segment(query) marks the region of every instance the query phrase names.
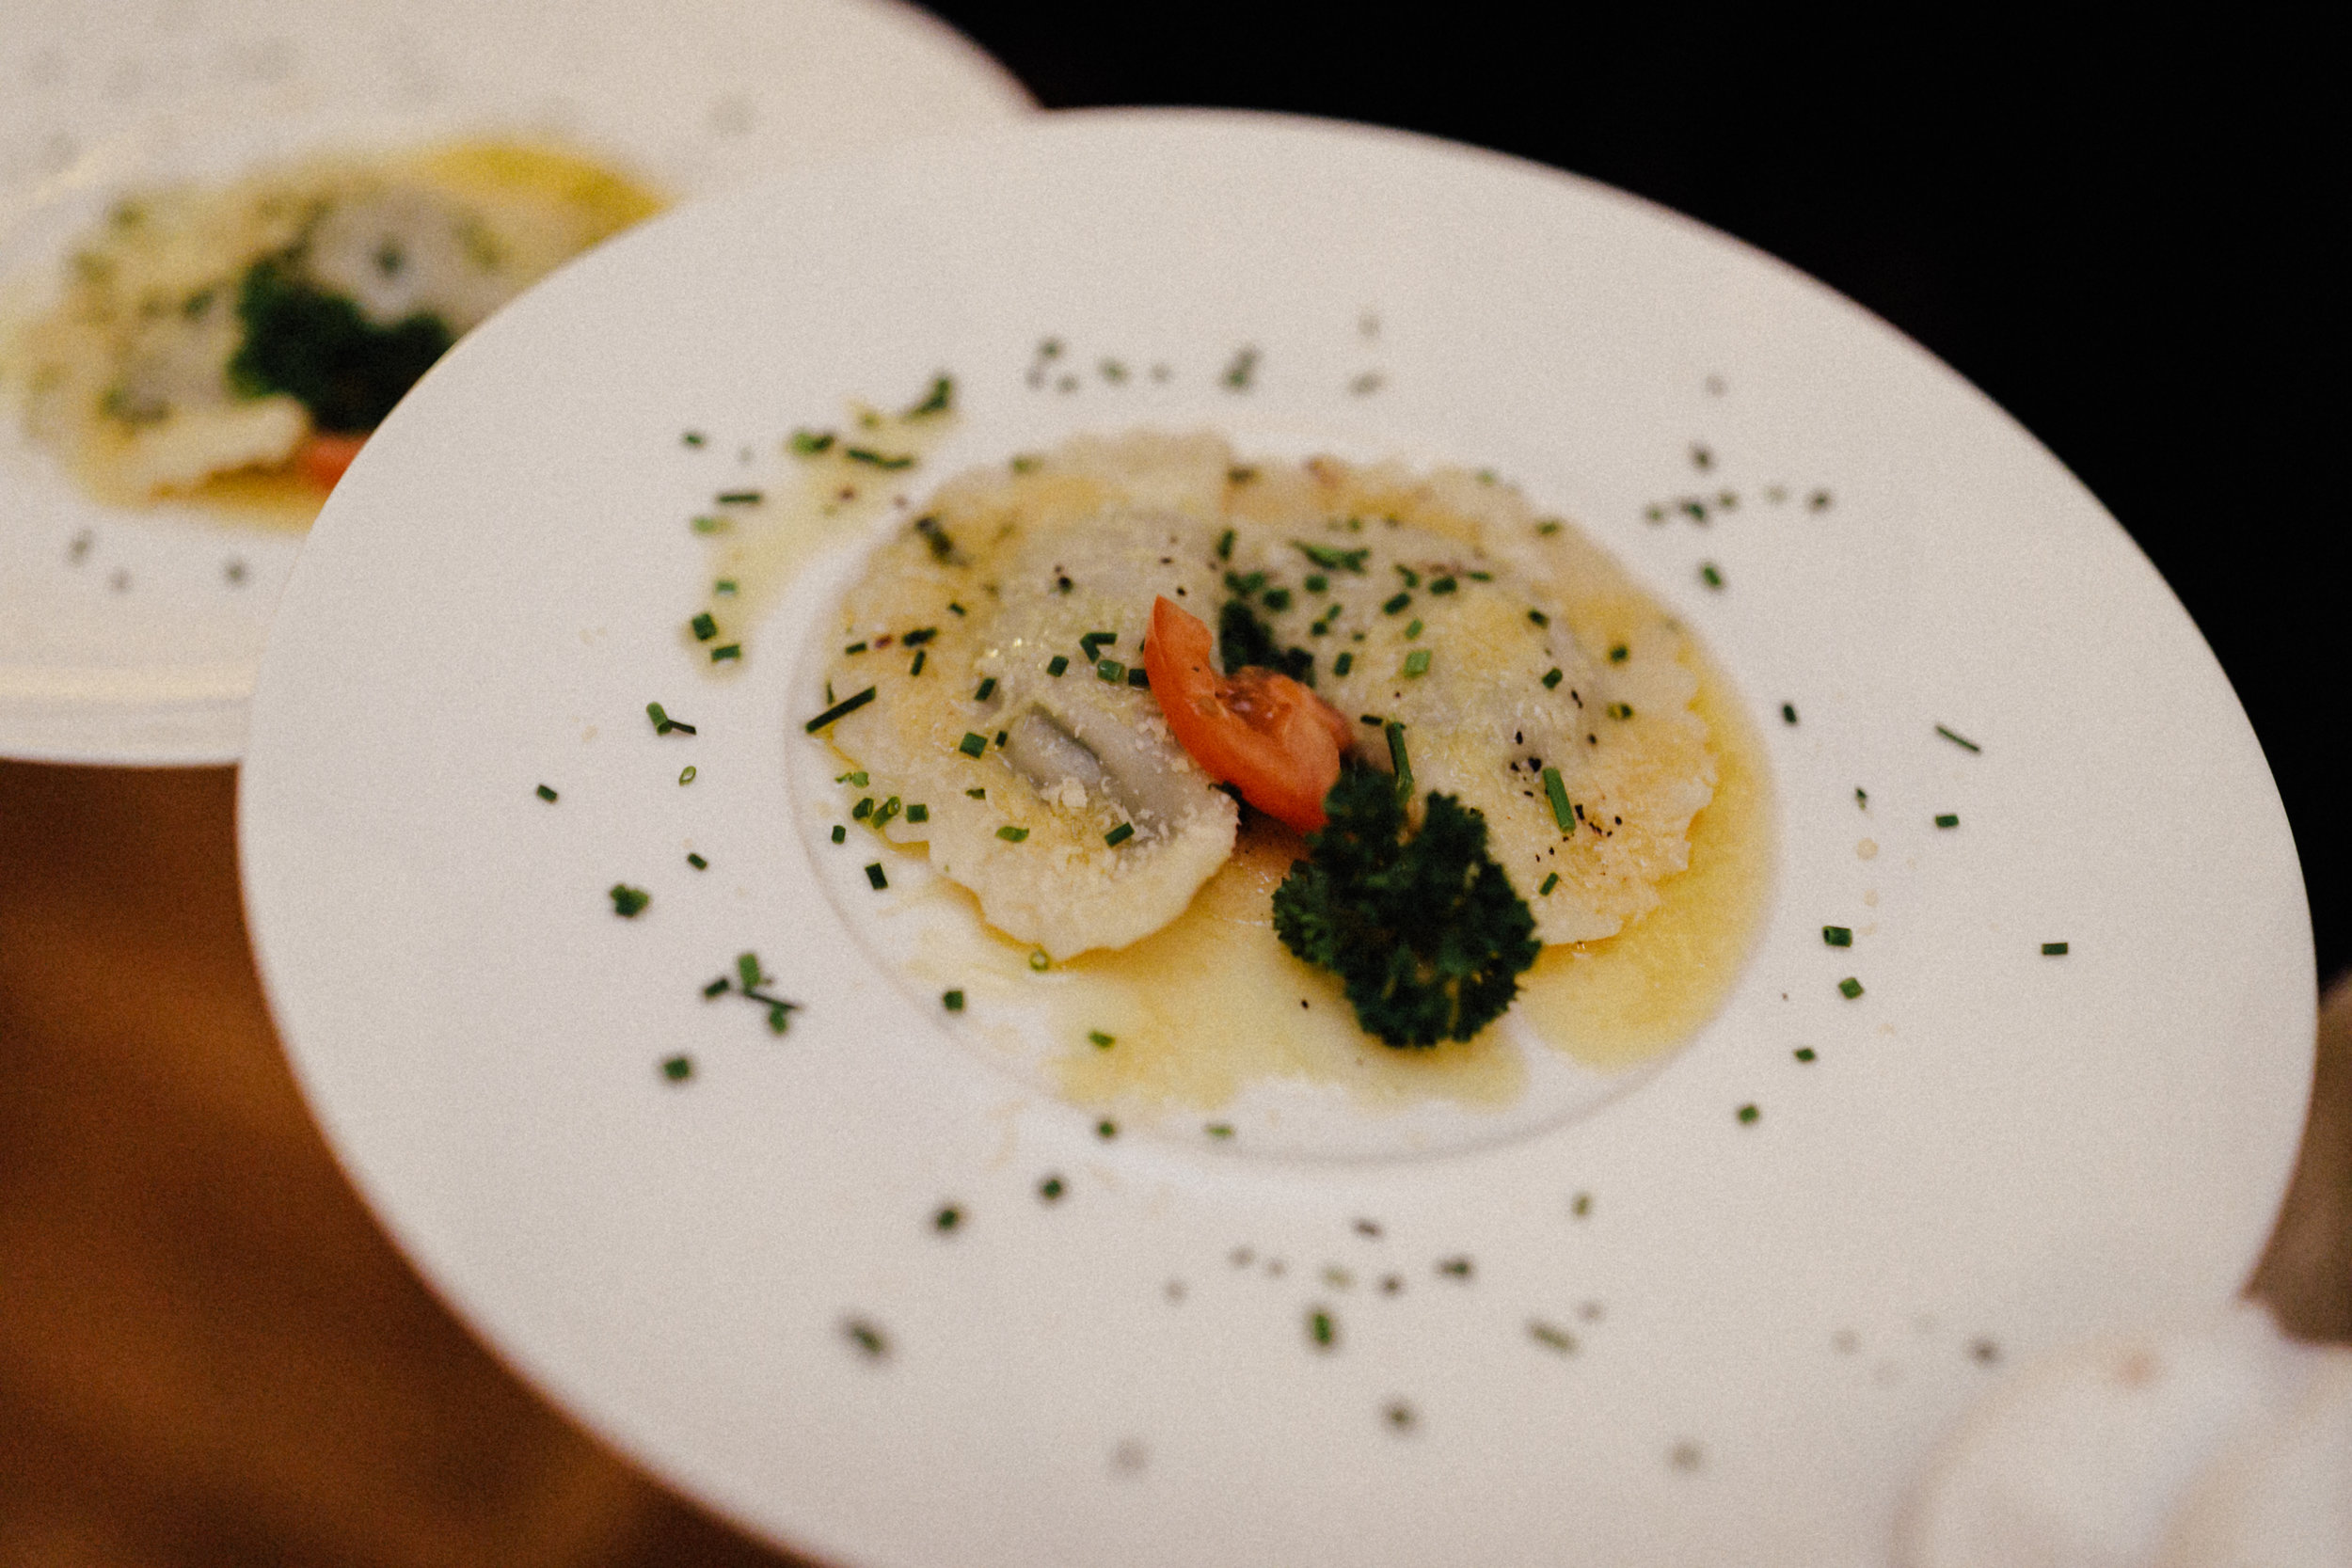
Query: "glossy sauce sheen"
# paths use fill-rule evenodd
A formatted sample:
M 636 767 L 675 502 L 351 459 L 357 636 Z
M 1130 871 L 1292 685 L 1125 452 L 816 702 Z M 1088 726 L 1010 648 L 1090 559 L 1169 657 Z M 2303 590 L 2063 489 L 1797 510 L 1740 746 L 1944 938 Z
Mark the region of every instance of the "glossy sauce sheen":
M 942 879 L 925 896 L 957 903 L 973 939 L 961 952 L 934 952 L 921 967 L 939 983 L 974 985 L 976 993 L 1042 1004 L 1062 1051 L 1052 1064 L 1061 1093 L 1081 1103 L 1216 1111 L 1255 1083 L 1286 1078 L 1338 1087 L 1370 1111 L 1430 1100 L 1497 1109 L 1518 1099 L 1528 1076 L 1517 1041 L 1537 1042 L 1597 1072 L 1618 1073 L 1661 1056 L 1686 1041 L 1718 1010 L 1736 980 L 1766 902 L 1772 865 L 1772 806 L 1758 737 L 1724 678 L 1692 647 L 1687 656 L 1700 680 L 1693 709 L 1707 721 L 1719 769 L 1714 800 L 1692 822 L 1690 867 L 1662 884 L 1661 904 L 1605 941 L 1550 946 L 1525 975 L 1512 1012 L 1473 1039 L 1420 1050 L 1391 1049 L 1359 1030 L 1337 978 L 1293 957 L 1274 934 L 1269 898 L 1305 846 L 1297 834 L 1251 813 L 1235 853 L 1173 923 L 1122 951 L 1094 951 L 1039 974 L 1029 967 L 1029 950 L 986 928 L 969 894 Z M 1657 610 L 1622 601 L 1580 607 L 1576 629 L 1598 646 Z M 1107 1049 L 1089 1038 L 1097 1032 L 1113 1037 Z

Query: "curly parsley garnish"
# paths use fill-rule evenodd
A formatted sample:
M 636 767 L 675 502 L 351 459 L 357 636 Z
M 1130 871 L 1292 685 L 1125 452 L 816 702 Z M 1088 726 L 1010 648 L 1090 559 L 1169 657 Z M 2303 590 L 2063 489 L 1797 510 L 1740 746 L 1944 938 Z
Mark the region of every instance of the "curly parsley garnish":
M 1309 836 L 1310 860 L 1296 863 L 1272 899 L 1277 935 L 1293 953 L 1341 976 L 1360 1025 L 1393 1047 L 1426 1047 L 1447 1038 L 1468 1040 L 1511 1005 L 1522 974 L 1540 953 L 1532 914 L 1487 851 L 1484 816 L 1445 794 L 1429 793 L 1421 830 L 1407 838 L 1405 805 L 1391 777 L 1359 768 L 1343 773 L 1326 799 L 1327 826 Z

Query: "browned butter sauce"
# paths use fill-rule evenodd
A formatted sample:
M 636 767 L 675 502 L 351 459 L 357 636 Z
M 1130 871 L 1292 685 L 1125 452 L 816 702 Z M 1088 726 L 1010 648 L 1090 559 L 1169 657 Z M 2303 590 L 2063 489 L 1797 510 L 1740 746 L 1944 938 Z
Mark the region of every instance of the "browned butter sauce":
M 941 879 L 927 896 L 954 901 L 976 939 L 916 966 L 943 985 L 972 984 L 982 1032 L 1013 1033 L 985 1018 L 983 997 L 1042 1004 L 1060 1051 L 1050 1063 L 1061 1093 L 1080 1103 L 1215 1112 L 1261 1081 L 1287 1079 L 1339 1088 L 1370 1112 L 1435 1099 L 1469 1107 L 1505 1107 L 1522 1093 L 1528 1069 L 1514 1037 L 1535 1040 L 1592 1070 L 1613 1074 L 1661 1056 L 1690 1037 L 1718 1010 L 1735 981 L 1765 905 L 1772 864 L 1772 804 L 1757 736 L 1725 680 L 1691 643 L 1686 655 L 1700 681 L 1692 708 L 1708 723 L 1719 772 L 1712 802 L 1692 822 L 1690 866 L 1661 885 L 1662 902 L 1609 940 L 1549 947 L 1526 975 L 1511 1013 L 1473 1039 L 1418 1051 L 1390 1048 L 1359 1028 L 1337 978 L 1291 956 L 1273 932 L 1270 896 L 1306 846 L 1283 827 L 1251 813 L 1235 853 L 1174 922 L 1123 950 L 1091 952 L 1045 971 L 1033 969 L 1030 951 L 986 927 L 969 893 Z M 1652 607 L 1585 605 L 1578 617 L 1579 634 L 1606 641 Z

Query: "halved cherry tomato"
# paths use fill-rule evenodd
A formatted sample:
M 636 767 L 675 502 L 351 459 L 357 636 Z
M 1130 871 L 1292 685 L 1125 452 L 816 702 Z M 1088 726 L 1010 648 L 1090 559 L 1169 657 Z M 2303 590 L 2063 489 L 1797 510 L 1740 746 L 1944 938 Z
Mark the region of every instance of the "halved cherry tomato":
M 306 438 L 294 454 L 294 462 L 303 475 L 322 490 L 331 490 L 350 466 L 368 437 L 362 433 L 314 433 Z
M 1180 744 L 1213 778 L 1236 785 L 1250 804 L 1304 833 L 1325 825 L 1324 798 L 1339 776 L 1342 753 L 1350 737 L 1346 721 L 1305 686 L 1281 673 L 1251 666 L 1228 678 L 1217 673 L 1212 634 L 1202 622 L 1165 596 L 1155 599 L 1144 661 L 1152 691 Z

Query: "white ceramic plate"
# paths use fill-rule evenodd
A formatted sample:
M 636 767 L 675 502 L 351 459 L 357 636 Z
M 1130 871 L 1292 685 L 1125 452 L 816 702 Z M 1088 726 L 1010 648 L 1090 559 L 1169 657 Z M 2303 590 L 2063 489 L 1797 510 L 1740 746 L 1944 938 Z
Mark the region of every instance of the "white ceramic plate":
M 1023 89 L 975 47 L 927 14 L 891 0 L 706 0 L 651 9 L 621 0 L 483 5 L 443 0 L 388 7 L 351 0 L 191 0 L 174 4 L 65 1 L 13 8 L 0 35 L 0 282 L 37 290 L 75 235 L 127 184 L 222 175 L 328 149 L 402 148 L 457 134 L 541 133 L 610 155 L 674 194 L 707 193 L 805 159 L 863 152 L 898 138 L 1003 119 L 1029 106 Z M 272 611 L 301 536 L 183 507 L 130 513 L 90 501 L 8 420 L 0 435 L 0 757 L 144 764 L 231 762 L 242 751 L 246 702 Z
M 457 348 L 361 456 L 296 567 L 261 676 L 240 808 L 250 921 L 279 1024 L 326 1132 L 394 1234 L 457 1308 L 558 1399 L 654 1467 L 759 1531 L 857 1564 L 1875 1563 L 1930 1440 L 2012 1357 L 2228 1296 L 2259 1249 L 2296 1148 L 2312 1054 L 2312 958 L 2295 854 L 2257 743 L 2197 630 L 2122 531 L 2045 451 L 1950 372 L 1843 299 L 1716 233 L 1566 175 L 1392 134 L 1230 115 L 1066 116 L 763 185 L 658 221 L 550 281 Z M 810 825 L 803 720 L 822 705 L 808 628 L 845 555 L 823 554 L 721 678 L 683 627 L 711 567 L 687 519 L 854 395 L 896 402 L 944 367 L 958 375 L 961 422 L 907 488 L 1088 429 L 1216 426 L 1245 448 L 1316 442 L 1497 467 L 1580 519 L 1703 633 L 1763 727 L 1778 794 L 1778 878 L 1753 958 L 1722 1014 L 1649 1082 L 1578 1117 L 1442 1158 L 1283 1161 L 1192 1134 L 1098 1136 L 1095 1117 L 1001 1072 L 876 962 L 835 900 L 876 895 Z M 754 1007 L 701 990 L 748 948 L 804 1010 L 777 1039 Z M 615 918 L 614 882 L 651 892 L 644 914 Z M 1223 376 L 1240 348 L 1258 351 L 1246 391 Z M 648 700 L 698 729 L 657 736 Z

